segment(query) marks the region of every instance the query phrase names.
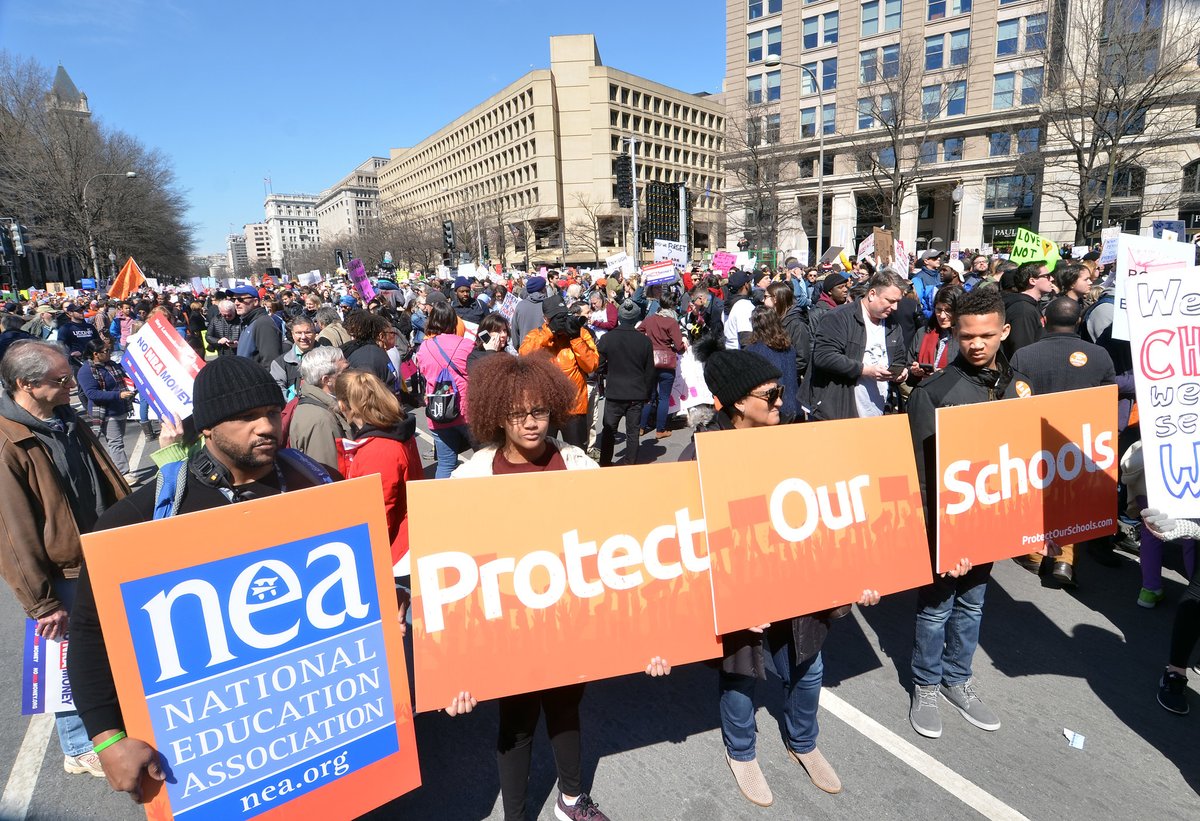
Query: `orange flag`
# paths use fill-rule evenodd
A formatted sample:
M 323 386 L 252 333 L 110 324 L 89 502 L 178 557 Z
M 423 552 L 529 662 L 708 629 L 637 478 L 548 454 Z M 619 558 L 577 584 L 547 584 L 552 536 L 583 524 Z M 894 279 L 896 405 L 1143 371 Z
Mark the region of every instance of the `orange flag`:
M 112 285 L 108 293 L 109 298 L 124 299 L 132 294 L 145 283 L 145 276 L 137 264 L 131 256 L 124 265 Z

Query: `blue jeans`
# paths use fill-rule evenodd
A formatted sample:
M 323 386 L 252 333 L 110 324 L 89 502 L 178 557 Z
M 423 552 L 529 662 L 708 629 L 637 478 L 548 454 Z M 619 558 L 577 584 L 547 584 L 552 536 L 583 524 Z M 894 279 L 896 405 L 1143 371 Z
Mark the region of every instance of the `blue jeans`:
M 657 389 L 643 408 L 641 419 L 641 428 L 648 429 L 651 415 L 656 413 L 656 431 L 665 432 L 669 407 L 669 401 L 675 378 L 675 370 L 657 369 L 656 374 Z
M 819 730 L 817 716 L 819 697 L 823 679 L 823 661 L 820 653 L 798 665 L 794 664 L 793 646 L 791 641 L 778 641 L 779 648 L 769 647 L 764 636 L 764 652 L 771 660 L 784 688 L 784 727 L 789 748 L 800 754 L 811 752 L 815 747 Z M 722 735 L 729 757 L 736 761 L 746 762 L 756 758 L 755 743 L 756 730 L 754 700 L 757 678 L 730 674 L 722 671 L 719 680 Z
M 150 404 L 146 394 L 138 387 L 137 391 L 139 399 L 139 422 L 144 423 L 149 421 Z
M 962 684 L 972 677 L 971 663 L 978 641 L 986 588 L 992 567 L 991 563 L 975 566 L 965 575 L 959 578 L 936 576 L 933 583 L 919 589 L 915 636 L 911 666 L 914 685 L 925 686 L 944 684 L 950 686 Z
M 449 477 L 457 465 L 457 455 L 469 449 L 470 445 L 466 425 L 455 425 L 455 426 L 429 430 L 435 442 L 436 467 L 435 478 L 440 479 Z

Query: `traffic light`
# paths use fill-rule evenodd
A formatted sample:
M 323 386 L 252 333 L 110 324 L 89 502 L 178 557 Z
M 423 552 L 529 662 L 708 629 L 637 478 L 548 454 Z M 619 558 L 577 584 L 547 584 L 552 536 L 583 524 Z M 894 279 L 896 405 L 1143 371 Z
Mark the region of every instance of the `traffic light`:
M 443 245 L 446 251 L 452 252 L 455 248 L 454 224 L 452 220 L 448 219 L 443 221 L 442 226 L 442 231 Z
M 616 191 L 618 206 L 622 208 L 632 208 L 634 198 L 633 189 L 633 180 L 631 158 L 628 154 L 618 154 L 615 160 Z
M 17 256 L 25 256 L 25 248 L 24 243 L 25 241 L 24 228 L 20 225 L 14 222 L 9 226 L 11 240 L 14 251 Z
M 344 269 L 345 267 L 344 251 L 340 249 L 335 249 L 334 253 L 335 255 L 335 267 L 338 269 Z
M 485 261 L 490 261 L 489 245 L 485 243 L 483 246 L 482 256 Z

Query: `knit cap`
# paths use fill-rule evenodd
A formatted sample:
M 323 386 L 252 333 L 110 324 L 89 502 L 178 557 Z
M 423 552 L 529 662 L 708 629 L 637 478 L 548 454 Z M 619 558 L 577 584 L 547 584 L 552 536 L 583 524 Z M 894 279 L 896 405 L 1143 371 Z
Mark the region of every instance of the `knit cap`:
M 765 358 L 757 354 L 740 350 L 721 350 L 710 355 L 704 364 L 704 377 L 709 388 L 722 407 L 729 408 L 745 397 L 755 388 L 765 383 L 775 381 L 781 377 L 781 372 Z
M 634 301 L 626 299 L 618 308 L 618 323 L 631 325 L 637 323 L 641 317 L 641 311 L 638 305 Z
M 267 370 L 253 360 L 242 356 L 224 356 L 211 361 L 204 365 L 196 376 L 193 391 L 193 421 L 198 432 L 209 429 L 230 418 L 259 407 L 275 405 L 281 408 L 285 405 L 283 395 L 274 379 Z

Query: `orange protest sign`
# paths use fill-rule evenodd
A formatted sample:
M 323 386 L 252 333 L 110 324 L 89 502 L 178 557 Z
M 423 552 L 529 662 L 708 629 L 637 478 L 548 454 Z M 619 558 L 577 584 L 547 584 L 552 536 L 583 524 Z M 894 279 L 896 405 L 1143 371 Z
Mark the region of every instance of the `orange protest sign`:
M 929 553 L 908 427 L 902 415 L 696 434 L 697 450 L 710 553 L 717 632 L 721 634 L 857 601 L 865 588 L 887 594 L 926 584 L 931 580 Z
M 169 781 L 143 780 L 149 819 L 346 818 L 365 813 L 421 784 L 379 478 L 367 477 L 83 536 L 83 545 L 127 732 L 157 748 Z
M 1115 532 L 1117 464 L 1117 387 L 1106 386 L 1032 397 L 938 409 L 936 413 L 937 480 L 937 569 L 947 571 L 965 557 L 978 564 L 1039 551 L 1048 537 L 1058 544 L 1073 544 Z
M 625 674 L 644 669 L 654 655 L 681 664 L 718 656 L 721 648 L 713 632 L 712 607 L 695 463 L 677 463 L 604 470 L 413 482 L 408 486 L 410 550 L 412 555 L 414 656 L 418 711 L 443 708 L 463 689 L 481 700 Z M 463 500 L 470 500 L 472 515 L 464 515 Z M 596 505 L 579 507 L 579 500 L 594 500 Z

